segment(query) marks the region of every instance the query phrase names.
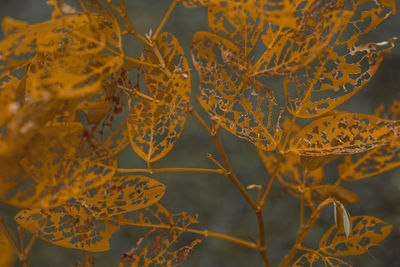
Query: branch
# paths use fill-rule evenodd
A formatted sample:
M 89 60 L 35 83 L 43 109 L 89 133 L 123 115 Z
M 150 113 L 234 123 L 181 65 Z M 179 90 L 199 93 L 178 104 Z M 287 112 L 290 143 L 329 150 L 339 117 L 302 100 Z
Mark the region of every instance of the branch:
M 210 236 L 213 237 L 226 240 L 245 246 L 249 247 L 253 249 L 257 249 L 257 244 L 238 238 L 231 236 L 206 230 L 200 230 L 181 227 L 173 226 L 167 224 L 163 224 L 141 223 L 137 223 L 129 221 L 125 221 L 115 220 L 111 219 L 111 220 L 119 223 L 122 225 L 127 225 L 152 228 L 163 229 L 178 230 L 178 231 L 194 233 L 202 235 L 206 237 Z
M 334 203 L 335 200 L 333 198 L 329 198 L 320 203 L 319 205 L 313 212 L 307 224 L 300 228 L 298 234 L 296 241 L 292 248 L 285 256 L 280 264 L 280 267 L 284 267 L 288 266 L 292 259 L 295 255 L 297 251 L 301 246 L 301 245 L 311 229 L 318 219 L 322 210 L 326 207 Z
M 174 0 L 172 4 L 170 6 L 168 10 L 164 16 L 162 20 L 157 29 L 152 37 L 153 42 L 156 39 L 166 22 L 176 5 L 178 1 L 176 0 Z
M 142 172 L 149 173 L 170 172 L 205 172 L 212 173 L 225 174 L 225 170 L 219 169 L 215 169 L 195 168 L 161 168 L 141 169 L 127 169 L 119 168 L 118 167 L 117 172 L 122 173 L 129 173 Z

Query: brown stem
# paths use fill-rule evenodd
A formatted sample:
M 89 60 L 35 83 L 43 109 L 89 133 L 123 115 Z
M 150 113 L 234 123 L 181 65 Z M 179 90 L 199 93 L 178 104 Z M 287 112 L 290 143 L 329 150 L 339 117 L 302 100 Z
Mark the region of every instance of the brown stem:
M 0 229 L 4 234 L 7 239 L 11 245 L 14 251 L 18 258 L 22 261 L 22 254 L 20 250 L 19 250 L 17 245 L 14 239 L 8 229 L 1 215 L 0 216 Z
M 127 169 L 119 168 L 118 167 L 117 172 L 122 173 L 132 173 L 141 172 L 150 173 L 169 172 L 205 172 L 214 173 L 225 174 L 225 170 L 219 169 L 215 169 L 195 168 L 161 168 L 141 169 Z
M 292 248 L 284 257 L 281 263 L 280 262 L 280 267 L 284 267 L 288 266 L 295 255 L 298 249 L 301 245 L 311 229 L 318 219 L 322 210 L 326 207 L 334 203 L 335 200 L 332 198 L 328 198 L 319 204 L 319 205 L 313 212 L 307 224 L 300 228 L 295 243 Z
M 210 129 L 210 128 L 199 115 L 199 114 L 190 107 L 189 112 L 205 129 L 210 135 L 214 141 L 219 151 L 226 170 L 225 174 L 239 191 L 246 200 L 256 214 L 258 227 L 259 236 L 259 240 L 256 248 L 262 256 L 264 262 L 266 267 L 272 267 L 265 245 L 265 234 L 263 217 L 262 210 L 251 197 L 249 194 L 234 174 L 232 170 L 227 156 L 218 135 L 217 131 L 214 129 Z
M 176 230 L 184 232 L 189 232 L 198 234 L 202 235 L 206 237 L 210 236 L 226 240 L 245 246 L 255 249 L 257 249 L 257 244 L 243 240 L 244 239 L 237 238 L 232 236 L 214 232 L 206 230 L 202 230 L 186 228 L 182 227 L 172 226 L 168 224 L 163 224 L 141 223 L 137 223 L 130 221 L 126 221 L 114 220 L 117 222 L 123 225 L 129 225 L 143 227 L 147 227 L 161 229 L 165 229 Z

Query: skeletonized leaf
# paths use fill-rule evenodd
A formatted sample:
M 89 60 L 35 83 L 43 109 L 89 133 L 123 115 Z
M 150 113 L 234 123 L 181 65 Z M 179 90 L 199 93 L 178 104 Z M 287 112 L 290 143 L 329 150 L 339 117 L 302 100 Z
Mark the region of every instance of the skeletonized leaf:
M 160 69 L 146 68 L 144 74 L 148 95 L 154 99 L 153 101 L 141 98 L 133 107 L 127 122 L 130 141 L 135 152 L 141 157 L 148 162 L 153 162 L 163 157 L 171 150 L 178 139 L 183 129 L 186 119 L 186 115 L 187 106 L 190 100 L 190 91 L 191 87 L 189 66 L 183 51 L 176 38 L 171 33 L 163 33 L 157 37 L 156 44 L 164 60 L 170 76 L 166 72 L 162 72 Z M 158 58 L 153 54 L 152 50 L 146 50 L 144 55 L 148 62 L 159 64 Z
M 295 267 L 302 267 L 306 266 L 310 267 L 315 266 L 320 266 L 339 267 L 349 267 L 353 266 L 344 261 L 339 258 L 331 257 L 327 257 L 321 254 L 317 253 L 313 253 L 309 252 L 304 254 L 299 258 L 296 261 L 293 265 L 290 266 Z
M 293 73 L 298 69 L 306 65 L 318 56 L 325 47 L 330 45 L 340 31 L 344 26 L 351 16 L 351 11 L 345 9 L 342 2 L 333 0 L 331 1 L 311 1 L 305 2 L 301 1 L 285 2 L 284 10 L 272 12 L 272 14 L 281 15 L 280 19 L 270 21 L 271 16 L 266 15 L 266 20 L 271 22 L 261 37 L 265 47 L 265 51 L 254 66 L 254 71 L 253 75 L 259 75 L 263 74 L 271 76 L 276 75 L 286 75 L 289 73 Z M 296 23 L 288 28 L 286 23 L 281 23 L 287 19 Z M 281 12 L 289 12 L 289 14 L 278 14 Z
M 365 114 L 342 112 L 336 112 L 316 120 L 305 127 L 292 138 L 290 147 L 293 152 L 303 155 L 312 156 L 316 156 L 332 154 L 336 154 L 357 153 L 369 150 L 375 147 L 384 145 L 394 141 L 400 136 L 399 129 L 400 125 L 399 121 L 381 119 L 375 116 Z
M 377 245 L 385 239 L 389 234 L 391 232 L 392 226 L 377 218 L 369 216 L 352 216 L 352 225 L 353 225 L 351 234 L 347 237 L 344 232 L 339 232 L 336 226 L 331 227 L 323 236 L 320 242 L 320 251 L 327 254 L 341 257 L 359 255 L 365 253 L 369 247 Z
M 180 236 L 183 232 L 182 229 L 189 228 L 190 224 L 197 223 L 197 218 L 184 212 L 177 214 L 170 214 L 164 207 L 157 203 L 147 208 L 129 214 L 129 218 L 124 215 L 118 216 L 118 221 L 121 225 L 144 226 L 155 225 L 154 229 L 149 232 L 137 242 L 137 246 L 133 248 L 122 257 L 120 262 L 120 266 L 142 267 L 155 266 L 173 266 L 180 263 L 185 260 L 188 254 L 195 245 L 202 241 L 198 239 L 194 240 L 190 245 L 177 249 L 176 245 Z
M 11 267 L 14 261 L 14 251 L 11 245 L 6 237 L 2 231 L 0 229 L 0 249 L 1 253 L 0 262 L 0 266 L 5 267 Z
M 380 1 L 367 0 L 363 1 L 349 2 L 350 10 L 353 10 L 353 15 L 348 21 L 347 26 L 341 28 L 333 44 L 327 45 L 311 63 L 300 69 L 296 73 L 285 78 L 284 87 L 285 94 L 288 100 L 288 109 L 293 115 L 304 118 L 316 117 L 333 109 L 346 101 L 361 89 L 370 79 L 374 75 L 382 60 L 384 55 L 390 52 L 394 45 L 393 39 L 385 42 L 361 44 L 358 42 L 360 36 L 373 29 L 387 17 L 392 12 L 388 7 L 394 6 L 394 1 Z
M 22 210 L 15 216 L 15 220 L 24 228 L 35 235 L 50 243 L 69 248 L 74 248 L 92 252 L 105 251 L 110 248 L 109 240 L 114 232 L 119 229 L 119 225 L 105 220 L 98 220 L 94 218 L 89 210 L 77 204 L 66 204 L 61 207 L 45 210 L 41 209 L 27 210 Z
M 194 65 L 199 74 L 201 95 L 198 98 L 201 105 L 215 121 L 228 131 L 239 137 L 247 140 L 263 150 L 272 150 L 276 145 L 274 138 L 267 130 L 271 127 L 272 113 L 273 109 L 276 103 L 271 91 L 255 80 L 246 78 L 250 62 L 242 53 L 241 49 L 226 39 L 214 34 L 206 32 L 196 32 L 193 38 L 191 51 Z
M 118 71 L 124 61 L 121 57 L 99 52 L 98 54 L 86 54 L 82 55 L 76 54 L 72 54 L 61 57 L 45 58 L 40 55 L 36 56 L 29 67 L 27 83 L 28 91 L 35 99 L 62 98 L 74 98 L 102 91 L 101 85 L 107 76 Z
M 344 156 L 344 162 L 338 165 L 338 173 L 342 180 L 350 181 L 354 181 L 371 177 L 390 170 L 400 166 L 399 150 L 400 152 L 400 141 L 396 140 L 389 144 L 366 152 L 361 154 L 349 155 Z
M 165 185 L 149 177 L 138 175 L 130 175 L 122 177 L 115 177 L 99 187 L 90 190 L 80 197 L 80 203 L 90 210 L 96 217 L 106 217 L 141 209 L 154 204 L 158 202 L 165 192 Z
M 248 1 L 215 1 L 210 5 L 208 7 L 208 23 L 213 32 L 220 35 L 222 33 L 229 37 L 234 43 L 243 49 L 244 55 L 248 55 L 258 40 L 260 35 L 263 31 L 264 23 L 264 16 L 260 1 L 256 0 L 252 0 Z
M 14 157 L 9 157 L 10 162 L 18 162 L 17 166 L 11 165 L 5 168 L 15 168 L 15 172 L 2 172 L 0 178 L 0 198 L 8 204 L 23 208 L 48 208 L 57 206 L 63 203 L 72 197 L 77 197 L 85 191 L 104 183 L 114 175 L 117 165 L 116 159 L 112 157 L 100 160 L 92 156 L 79 156 L 79 148 L 82 141 L 82 126 L 79 124 L 63 124 L 61 125 L 49 126 L 42 129 L 42 135 L 38 135 L 31 139 L 30 147 L 25 147 L 23 153 L 14 155 Z

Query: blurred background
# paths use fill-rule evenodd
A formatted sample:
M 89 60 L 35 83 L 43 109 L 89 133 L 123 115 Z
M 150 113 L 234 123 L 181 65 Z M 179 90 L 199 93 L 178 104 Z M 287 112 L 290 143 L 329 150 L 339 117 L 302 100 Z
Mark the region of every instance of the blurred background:
M 215 174 L 187 173 L 161 173 L 150 175 L 166 184 L 168 190 L 160 202 L 174 213 L 183 211 L 199 215 L 199 223 L 195 228 L 230 234 L 246 239 L 248 234 L 257 238 L 256 218 L 237 190 L 232 186 L 226 177 Z M 348 209 L 351 215 L 368 215 L 377 217 L 393 225 L 392 233 L 381 245 L 371 248 L 363 255 L 344 259 L 355 266 L 394 266 L 400 262 L 400 168 L 356 183 L 344 183 L 343 185 L 357 193 L 361 200 L 361 204 L 349 205 Z M 299 201 L 290 195 L 282 193 L 280 184 L 275 182 L 265 208 L 265 213 L 267 248 L 273 265 L 277 266 L 284 255 L 293 245 L 298 229 Z M 400 79 L 400 49 L 398 41 L 393 52 L 385 57 L 382 64 L 376 74 L 363 90 L 339 108 L 341 110 L 371 114 L 381 104 L 388 105 L 395 99 L 399 99 Z M 209 152 L 218 159 L 218 152 L 212 140 L 198 123 L 189 116 L 182 135 L 174 148 L 166 157 L 155 163 L 153 167 L 195 167 L 214 168 L 206 156 Z M 264 266 L 261 258 L 257 252 L 229 242 L 209 237 L 192 251 L 183 266 L 227 267 L 232 266 Z M 221 130 L 221 138 L 236 174 L 244 186 L 252 184 L 266 184 L 268 176 L 253 146 L 223 130 Z M 207 12 L 206 8 L 188 9 L 178 4 L 163 30 L 174 34 L 190 59 L 190 44 L 194 32 L 207 29 Z M 143 35 L 151 29 L 155 30 L 172 1 L 168 0 L 126 0 L 130 16 L 137 31 Z M 0 0 L 0 21 L 6 16 L 36 24 L 50 18 L 52 9 L 46 5 L 46 0 Z M 29 266 L 70 266 L 77 262 L 78 256 L 82 259 L 84 254 L 78 250 L 62 248 L 37 240 L 29 256 Z M 111 239 L 111 251 L 94 254 L 96 266 L 117 266 L 119 259 L 123 253 L 134 247 L 138 238 L 145 233 L 144 229 L 125 227 L 117 232 Z M 395 36 L 400 37 L 400 16 L 392 15 L 366 38 L 378 42 Z M 326 208 L 305 242 L 308 247 L 317 247 L 322 234 L 334 224 L 332 209 Z M 135 155 L 131 149 L 127 148 L 119 156 L 120 168 L 146 168 L 145 162 Z M 6 215 L 7 223 L 15 235 L 18 234 L 12 217 L 19 211 L 11 207 L 0 204 L 1 213 Z M 197 75 L 192 65 L 192 98 L 196 110 L 205 118 L 207 116 L 198 104 L 196 99 L 198 82 Z M 138 56 L 143 46 L 133 40 L 126 44 L 127 55 Z M 326 177 L 337 178 L 337 173 L 335 163 L 326 167 Z M 187 245 L 195 238 L 202 238 L 191 234 L 182 234 L 183 240 Z M 279 80 L 271 82 L 270 87 L 279 88 L 280 84 Z M 18 260 L 14 266 L 21 266 Z M 76 4 L 73 0 L 67 3 Z

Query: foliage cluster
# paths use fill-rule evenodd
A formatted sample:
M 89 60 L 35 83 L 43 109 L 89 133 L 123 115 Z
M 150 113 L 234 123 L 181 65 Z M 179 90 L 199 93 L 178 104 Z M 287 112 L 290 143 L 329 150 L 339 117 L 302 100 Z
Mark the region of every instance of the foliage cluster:
M 362 254 L 383 241 L 391 233 L 392 225 L 368 215 L 351 216 L 345 205 L 360 202 L 358 195 L 342 186 L 343 181 L 357 181 L 399 167 L 400 101 L 394 101 L 390 107 L 380 109 L 373 115 L 340 111 L 336 108 L 357 93 L 373 76 L 385 56 L 393 49 L 395 39 L 379 42 L 362 43 L 362 37 L 396 11 L 395 0 L 324 1 L 312 0 L 174 0 L 156 30 L 143 35 L 137 32 L 127 13 L 124 1 L 81 0 L 79 9 L 62 1 L 47 0 L 54 9 L 50 20 L 35 25 L 5 17 L 1 25 L 5 37 L 0 44 L 0 201 L 21 209 L 14 219 L 20 227 L 20 247 L 0 216 L 0 266 L 11 266 L 15 254 L 24 266 L 28 266 L 28 254 L 37 237 L 58 246 L 92 252 L 110 250 L 109 240 L 114 232 L 127 225 L 148 228 L 148 233 L 137 241 L 137 246 L 122 254 L 119 266 L 174 266 L 181 263 L 202 239 L 196 239 L 181 248 L 174 246 L 184 232 L 222 239 L 252 248 L 260 254 L 266 267 L 272 265 L 267 251 L 264 216 L 266 199 L 274 182 L 278 180 L 300 203 L 300 227 L 292 248 L 281 261 L 280 266 L 352 266 L 342 258 Z M 229 179 L 254 212 L 257 221 L 259 237 L 251 241 L 225 234 L 193 228 L 198 216 L 185 213 L 174 214 L 158 203 L 167 189 L 162 182 L 148 176 L 157 172 L 188 172 L 217 173 Z M 177 167 L 155 168 L 153 163 L 170 153 L 183 130 L 188 115 L 198 121 L 215 143 L 222 163 L 209 153 L 214 169 Z M 196 32 L 192 39 L 191 58 L 199 79 L 197 100 L 209 116 L 206 120 L 191 105 L 192 82 L 188 59 L 174 34 L 162 30 L 176 4 L 190 8 L 207 7 L 209 31 Z M 268 173 L 265 184 L 245 187 L 233 171 L 219 136 L 221 128 L 253 144 Z M 324 208 L 334 206 L 335 224 L 326 231 L 316 248 L 303 247 L 303 243 Z M 117 155 L 128 146 L 148 164 L 146 169 L 119 169 Z M 144 43 L 144 49 L 137 58 L 127 55 L 122 47 L 128 35 Z M 333 182 L 324 177 L 324 165 L 337 160 L 339 177 Z M 272 77 L 281 77 L 284 99 L 278 97 L 280 88 L 270 88 L 267 80 Z M 33 234 L 27 246 L 22 243 L 24 230 Z M 76 266 L 93 266 L 92 257 L 88 253 L 85 262 Z M 254 198 L 250 192 L 255 190 L 259 193 Z M 304 127 L 298 122 L 307 119 Z

